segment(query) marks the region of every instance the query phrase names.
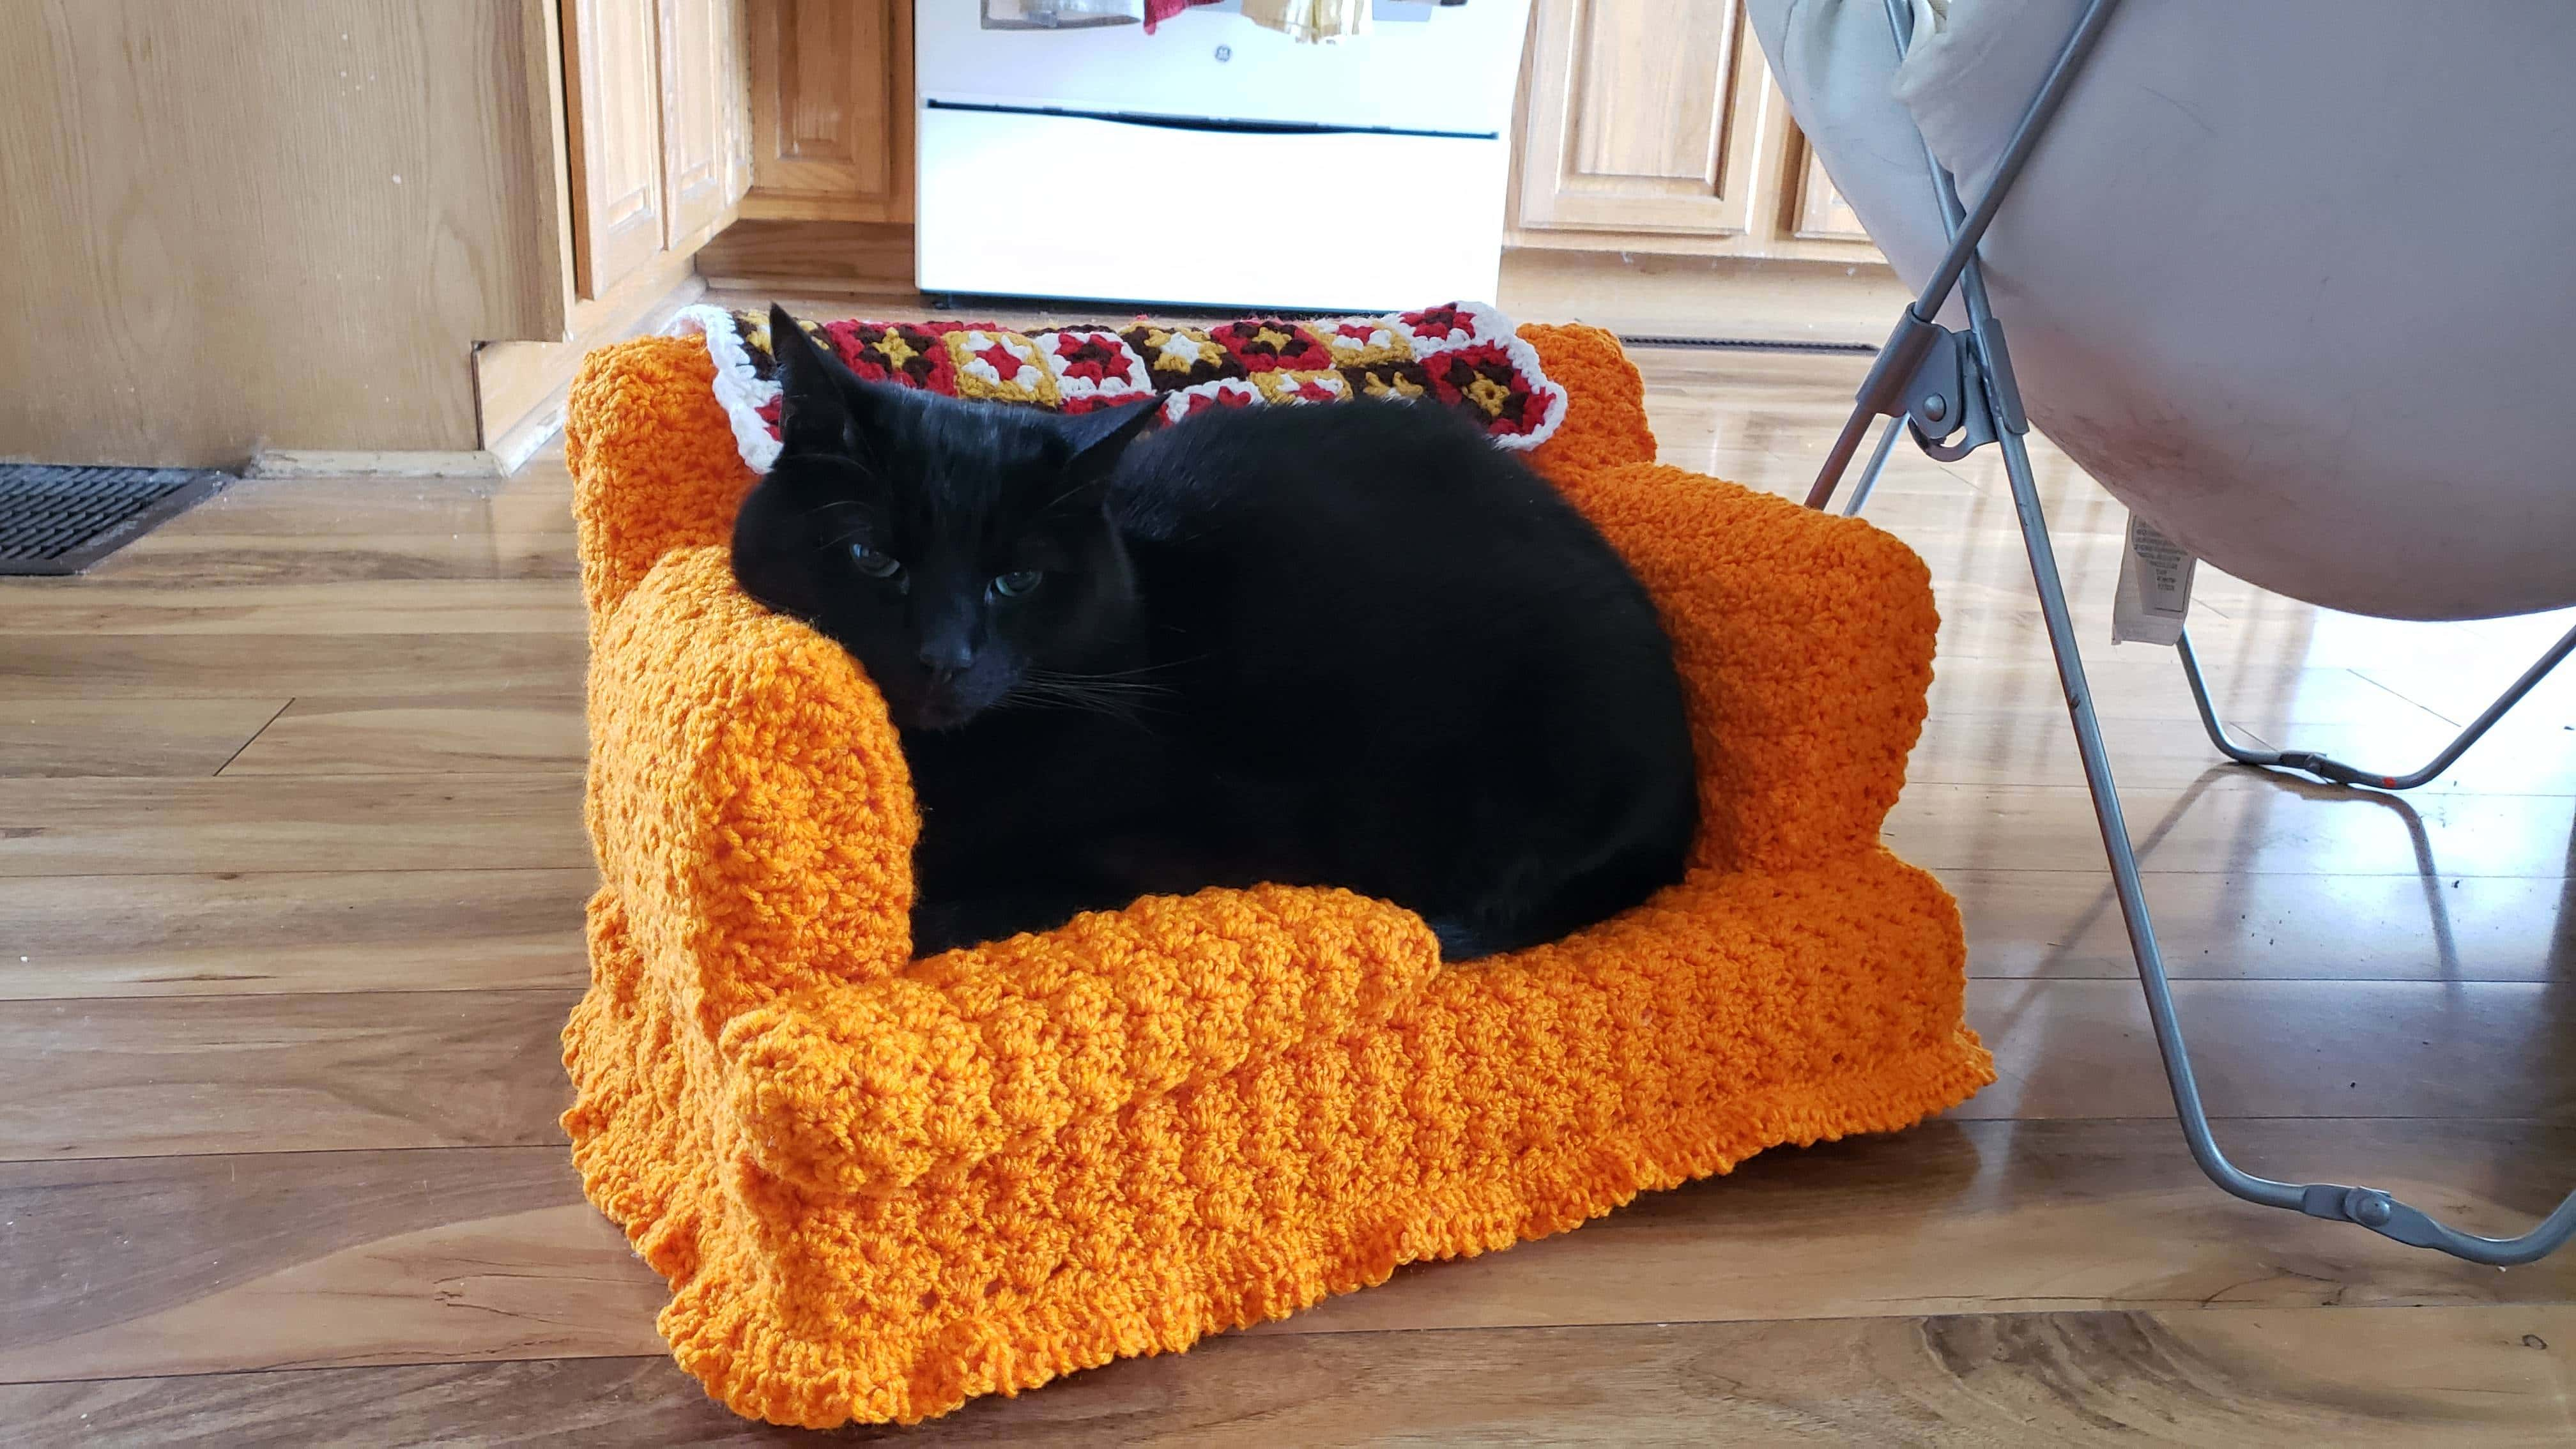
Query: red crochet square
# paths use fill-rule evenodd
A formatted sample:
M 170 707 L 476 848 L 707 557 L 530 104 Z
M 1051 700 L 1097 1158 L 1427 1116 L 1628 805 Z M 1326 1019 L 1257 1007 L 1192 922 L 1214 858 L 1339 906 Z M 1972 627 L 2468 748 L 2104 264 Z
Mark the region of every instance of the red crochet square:
M 848 320 L 822 323 L 818 331 L 840 358 L 861 379 L 924 389 L 945 396 L 957 396 L 953 362 L 939 335 L 960 329 L 961 324 L 876 323 Z
M 1283 371 L 1307 372 L 1331 369 L 1335 364 L 1329 346 L 1315 333 L 1300 325 L 1275 319 L 1250 319 L 1209 329 L 1208 335 L 1250 374 Z

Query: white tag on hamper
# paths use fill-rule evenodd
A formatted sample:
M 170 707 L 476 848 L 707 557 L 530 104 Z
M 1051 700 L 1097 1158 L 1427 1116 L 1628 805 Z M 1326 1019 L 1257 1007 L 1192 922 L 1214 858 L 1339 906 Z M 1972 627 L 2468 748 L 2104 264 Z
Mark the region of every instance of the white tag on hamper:
M 2114 609 L 2112 633 L 2114 643 L 2141 642 L 2171 646 L 2178 642 L 2185 624 L 2197 560 L 2133 514 L 2128 522 Z

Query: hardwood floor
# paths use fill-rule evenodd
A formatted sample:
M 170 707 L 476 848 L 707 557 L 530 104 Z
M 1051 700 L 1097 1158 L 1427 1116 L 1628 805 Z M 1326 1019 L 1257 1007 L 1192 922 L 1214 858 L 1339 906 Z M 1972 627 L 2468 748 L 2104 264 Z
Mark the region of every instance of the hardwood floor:
M 0 585 L 0 1427 L 10 1444 L 776 1443 L 804 1436 L 732 1419 L 664 1359 L 652 1324 L 663 1290 L 579 1194 L 554 1118 L 567 1097 L 553 1035 L 585 978 L 579 910 L 592 878 L 579 822 L 582 637 L 562 464 L 548 455 L 511 480 L 247 482 L 79 579 Z M 1997 1050 L 2003 1080 L 1956 1112 L 1907 1134 L 1762 1155 L 1731 1176 L 1649 1196 L 1576 1233 L 1394 1281 L 1178 1356 L 1120 1363 L 897 1436 L 920 1444 L 2062 1442 L 2553 1443 L 2576 1439 L 2576 1254 L 2501 1273 L 2230 1200 L 2202 1182 L 2174 1129 L 1996 464 L 1898 457 L 1870 512 L 1932 563 L 1945 617 L 1933 716 L 1888 838 L 1952 885 L 1969 921 L 1972 1020 Z M 2040 473 L 2187 1020 L 2229 1149 L 2259 1170 L 2379 1181 L 2485 1231 L 2515 1230 L 2576 1181 L 2576 673 L 2553 681 L 2451 777 L 2406 800 L 2346 794 L 2215 766 L 2169 651 L 2107 643 L 2119 509 L 2046 448 Z M 2413 765 L 2566 624 L 2390 625 L 2317 612 L 2204 572 L 2194 622 L 2225 717 L 2242 732 Z M 1667 460 L 1777 491 L 1801 493 L 1866 359 L 1654 350 L 1640 354 Z

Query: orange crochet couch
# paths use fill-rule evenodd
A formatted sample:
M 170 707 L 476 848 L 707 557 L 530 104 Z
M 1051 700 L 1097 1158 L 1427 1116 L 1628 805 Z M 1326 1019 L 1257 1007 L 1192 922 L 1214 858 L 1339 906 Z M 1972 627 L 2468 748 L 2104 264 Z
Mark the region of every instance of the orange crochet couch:
M 1936 619 L 1922 562 L 1878 530 L 1654 463 L 1637 374 L 1605 332 L 1521 328 L 1571 398 L 1562 427 L 1532 458 L 1623 550 L 1662 607 L 1691 696 L 1704 822 L 1687 880 L 1624 916 L 1559 943 L 1452 969 L 1416 916 L 1342 891 L 1274 888 L 1149 900 L 1045 934 L 913 961 L 906 930 L 916 817 L 895 733 L 865 676 L 835 644 L 746 600 L 731 583 L 723 542 L 749 475 L 710 388 L 711 362 L 698 338 L 639 339 L 592 354 L 574 388 L 567 434 L 591 623 L 589 824 L 604 882 L 589 910 L 594 983 L 563 1032 L 577 1102 L 563 1117 L 586 1190 L 673 1288 L 659 1325 L 679 1363 L 737 1412 L 793 1425 L 918 1419 L 1121 1356 L 1168 1351 L 1383 1280 L 1401 1263 L 1479 1253 L 1559 1231 L 1772 1146 L 1907 1127 L 1992 1080 L 1991 1060 L 1961 1019 L 1965 951 L 1953 900 L 1878 843 L 1924 713 Z

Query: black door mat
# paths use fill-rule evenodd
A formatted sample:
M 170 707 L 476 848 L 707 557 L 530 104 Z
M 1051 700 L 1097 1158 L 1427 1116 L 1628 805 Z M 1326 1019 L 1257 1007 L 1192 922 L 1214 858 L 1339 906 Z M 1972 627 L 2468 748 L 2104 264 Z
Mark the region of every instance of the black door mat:
M 227 475 L 205 470 L 0 464 L 0 575 L 67 575 L 82 572 L 108 554 L 213 493 L 230 480 Z

